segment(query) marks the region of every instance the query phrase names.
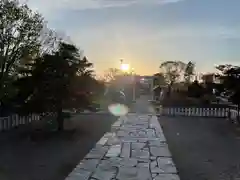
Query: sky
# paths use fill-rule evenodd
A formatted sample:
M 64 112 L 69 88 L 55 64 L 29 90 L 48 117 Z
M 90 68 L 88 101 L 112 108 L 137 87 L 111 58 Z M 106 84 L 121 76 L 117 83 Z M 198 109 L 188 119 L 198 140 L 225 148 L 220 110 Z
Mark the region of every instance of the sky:
M 196 63 L 197 71 L 205 72 L 209 72 L 213 71 L 215 65 L 228 63 L 240 65 L 240 0 L 40 0 L 20 0 L 28 3 L 31 8 L 40 12 L 48 22 L 48 26 L 53 29 L 68 36 L 84 53 L 93 64 L 97 74 L 101 74 L 107 69 L 111 67 L 118 68 L 120 65 L 120 59 L 129 64 L 133 67 L 136 73 L 143 75 L 151 75 L 159 71 L 160 64 L 164 61 L 180 60 L 185 62 L 192 61 Z

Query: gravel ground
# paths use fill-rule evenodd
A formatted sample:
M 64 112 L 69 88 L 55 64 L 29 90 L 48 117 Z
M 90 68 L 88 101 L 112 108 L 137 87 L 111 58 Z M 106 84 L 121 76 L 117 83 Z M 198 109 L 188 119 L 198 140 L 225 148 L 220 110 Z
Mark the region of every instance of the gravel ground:
M 175 162 L 180 174 L 181 180 L 240 180 L 240 137 L 238 131 L 224 119 L 218 119 L 179 117 L 176 118 L 172 117 L 160 117 L 159 119 L 171 151 Z
M 65 178 L 87 153 L 93 148 L 95 144 L 103 135 L 106 131 L 110 130 L 111 125 L 117 118 L 106 114 L 101 114 L 99 115 L 78 115 L 71 119 L 66 125 L 68 131 L 62 134 L 55 134 L 40 141 L 35 142 L 30 139 L 28 135 L 24 134 L 16 134 L 7 140 L 3 138 L 4 134 L 0 134 L 1 138 L 0 139 L 1 146 L 0 147 L 0 180 L 64 180 Z M 75 127 L 75 131 L 71 130 Z

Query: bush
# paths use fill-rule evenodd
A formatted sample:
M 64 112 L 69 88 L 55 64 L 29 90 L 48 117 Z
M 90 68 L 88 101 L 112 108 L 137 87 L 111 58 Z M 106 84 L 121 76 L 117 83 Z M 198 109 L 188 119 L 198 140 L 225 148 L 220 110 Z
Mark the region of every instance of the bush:
M 200 85 L 196 80 L 195 82 L 190 85 L 189 84 L 188 91 L 188 96 L 191 97 L 200 98 L 200 97 L 204 96 L 205 92 L 205 91 L 204 87 Z
M 201 98 L 201 102 L 204 104 L 210 104 L 212 100 L 212 96 L 207 94 L 202 97 Z

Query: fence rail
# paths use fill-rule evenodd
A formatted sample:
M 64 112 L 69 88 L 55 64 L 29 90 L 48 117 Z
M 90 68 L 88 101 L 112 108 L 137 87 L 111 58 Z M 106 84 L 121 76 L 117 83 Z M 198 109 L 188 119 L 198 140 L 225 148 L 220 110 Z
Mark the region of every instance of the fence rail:
M 204 107 L 168 107 L 158 106 L 157 109 L 157 113 L 158 111 L 159 115 L 166 116 L 182 116 L 201 117 L 210 117 L 221 118 L 225 118 L 237 124 L 240 122 L 239 119 L 239 114 L 240 114 L 239 110 L 235 107 L 218 108 Z
M 21 125 L 24 125 L 32 123 L 34 121 L 38 121 L 47 116 L 54 116 L 57 114 L 55 113 L 44 113 L 42 114 L 33 114 L 26 116 L 21 116 L 16 114 L 11 116 L 5 117 L 0 117 L 0 132 L 12 129 Z

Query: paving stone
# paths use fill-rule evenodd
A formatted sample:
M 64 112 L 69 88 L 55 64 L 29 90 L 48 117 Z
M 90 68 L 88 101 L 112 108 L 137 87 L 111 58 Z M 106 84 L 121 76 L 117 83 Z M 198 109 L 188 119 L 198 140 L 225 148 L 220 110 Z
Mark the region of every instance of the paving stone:
M 147 163 L 141 162 L 137 164 L 137 167 L 142 168 L 148 168 L 149 170 L 150 164 L 151 163 Z
M 113 127 L 120 127 L 123 122 L 122 120 L 119 120 L 115 122 L 112 126 Z
M 102 159 L 104 155 L 108 150 L 108 148 L 106 147 L 100 147 L 102 148 L 97 147 L 93 149 L 86 155 L 86 157 L 84 158 L 89 159 Z
M 161 174 L 157 175 L 154 179 L 155 180 L 180 180 L 179 176 L 175 174 Z
M 152 176 L 149 170 L 149 168 L 145 168 L 141 167 L 139 168 L 138 169 L 138 179 L 141 180 L 152 180 Z
M 149 151 L 137 150 L 132 150 L 132 157 L 136 158 L 145 159 L 149 159 L 150 155 Z
M 154 129 L 147 129 L 147 136 L 150 137 L 155 137 L 156 136 L 155 131 Z
M 143 119 L 144 120 L 149 118 L 149 116 L 147 115 L 142 115 L 138 116 L 139 119 Z
M 158 167 L 164 171 L 164 173 L 177 173 L 177 171 L 175 166 L 171 158 L 160 157 L 158 158 L 157 159 Z
M 103 137 L 96 143 L 100 145 L 105 145 L 108 140 L 108 137 Z
M 146 130 L 142 130 L 137 132 L 139 137 L 148 137 L 147 134 Z
M 150 159 L 136 158 L 140 164 L 141 162 L 144 163 L 150 163 L 151 162 Z
M 160 156 L 165 157 L 171 157 L 171 155 L 169 149 L 166 147 L 150 147 L 150 151 L 152 156 L 156 156 L 156 157 Z
M 152 178 L 154 178 L 159 174 L 156 173 L 152 173 Z
M 111 146 L 106 155 L 106 157 L 116 157 L 120 155 L 121 151 L 121 145 L 115 145 Z
M 75 168 L 79 169 L 83 169 L 88 170 L 90 171 L 95 169 L 99 163 L 100 160 L 98 159 L 85 159 Z
M 118 136 L 116 137 L 124 137 L 128 136 L 128 132 L 124 131 L 118 131 L 116 135 Z
M 106 144 L 109 145 L 117 145 L 121 143 L 120 139 L 116 137 L 110 137 L 107 142 Z
M 131 132 L 137 131 L 136 127 L 133 126 L 132 128 L 132 126 L 128 127 L 124 127 L 126 126 L 122 127 L 118 130 L 122 131 Z
M 126 180 L 134 178 L 136 178 L 138 174 L 136 173 L 138 173 L 138 169 L 136 167 L 128 168 L 124 167 L 120 167 L 119 170 L 119 171 L 116 178 L 120 180 L 120 179 L 122 180 Z
M 126 138 L 121 138 L 121 141 L 126 143 L 127 142 L 131 143 L 138 142 L 138 140 L 140 139 L 136 138 L 124 137 Z M 146 142 L 146 141 L 145 140 L 145 142 Z
M 131 149 L 131 145 L 128 141 L 128 143 L 124 143 L 122 144 L 121 155 L 120 156 L 125 158 L 129 158 L 130 157 Z
M 155 128 L 159 130 L 163 130 L 162 129 L 160 125 L 156 116 L 152 116 L 150 120 L 150 126 L 153 128 Z
M 163 133 L 156 133 L 156 137 L 161 139 L 161 141 L 166 141 L 166 139 Z
M 107 132 L 109 133 L 105 133 L 104 137 L 111 138 L 112 137 L 116 137 L 116 133 L 114 132 Z
M 129 158 L 127 159 L 123 159 L 121 162 L 122 165 L 126 167 L 133 167 L 137 165 L 138 164 L 138 160 L 133 158 Z
M 165 137 L 149 137 L 148 136 L 147 141 L 164 141 L 162 142 L 166 141 Z
M 145 151 L 149 151 L 149 149 L 150 148 L 146 147 L 141 150 Z
M 150 168 L 152 169 L 156 167 L 157 167 L 158 163 L 157 165 L 157 161 L 152 161 L 150 164 Z
M 166 142 L 162 141 L 158 141 L 154 140 L 156 141 L 149 141 L 149 146 L 158 146 L 156 147 L 163 146 L 167 146 Z
M 145 138 L 143 139 L 139 138 L 138 141 L 139 142 L 143 143 L 147 143 L 149 141 Z M 136 142 L 137 142 L 137 141 L 136 140 Z
M 117 168 L 114 169 L 104 170 L 100 168 L 96 170 L 92 176 L 92 178 L 95 178 L 101 180 L 110 180 L 115 177 L 117 172 Z
M 109 162 L 117 164 L 115 163 L 121 163 L 122 160 L 123 162 L 123 158 L 119 157 L 112 157 L 106 160 L 110 161 Z
M 100 166 L 104 165 L 110 167 L 122 167 L 120 166 L 129 167 L 133 167 L 137 165 L 138 164 L 138 160 L 137 159 L 129 158 L 111 158 L 101 164 L 100 165 Z
M 134 140 L 136 142 L 141 142 L 145 143 L 148 142 L 149 139 L 146 137 L 129 137 L 128 139 Z
M 151 173 L 157 173 L 161 174 L 164 173 L 164 170 L 158 167 L 155 167 L 151 168 Z
M 65 180 L 85 180 L 89 179 L 90 176 L 92 172 L 91 172 L 84 170 L 79 169 L 77 170 L 72 172 Z
M 150 160 L 156 160 L 157 158 L 158 157 L 152 156 L 150 156 Z
M 146 144 L 144 143 L 132 143 L 132 149 L 135 150 L 139 150 L 143 148 Z
M 113 160 L 115 159 L 108 159 L 106 160 L 102 160 L 100 164 L 99 164 L 97 168 L 101 168 L 99 169 L 107 171 L 109 170 L 113 170 L 118 167 L 121 166 L 120 161 L 122 160 L 117 159 Z

